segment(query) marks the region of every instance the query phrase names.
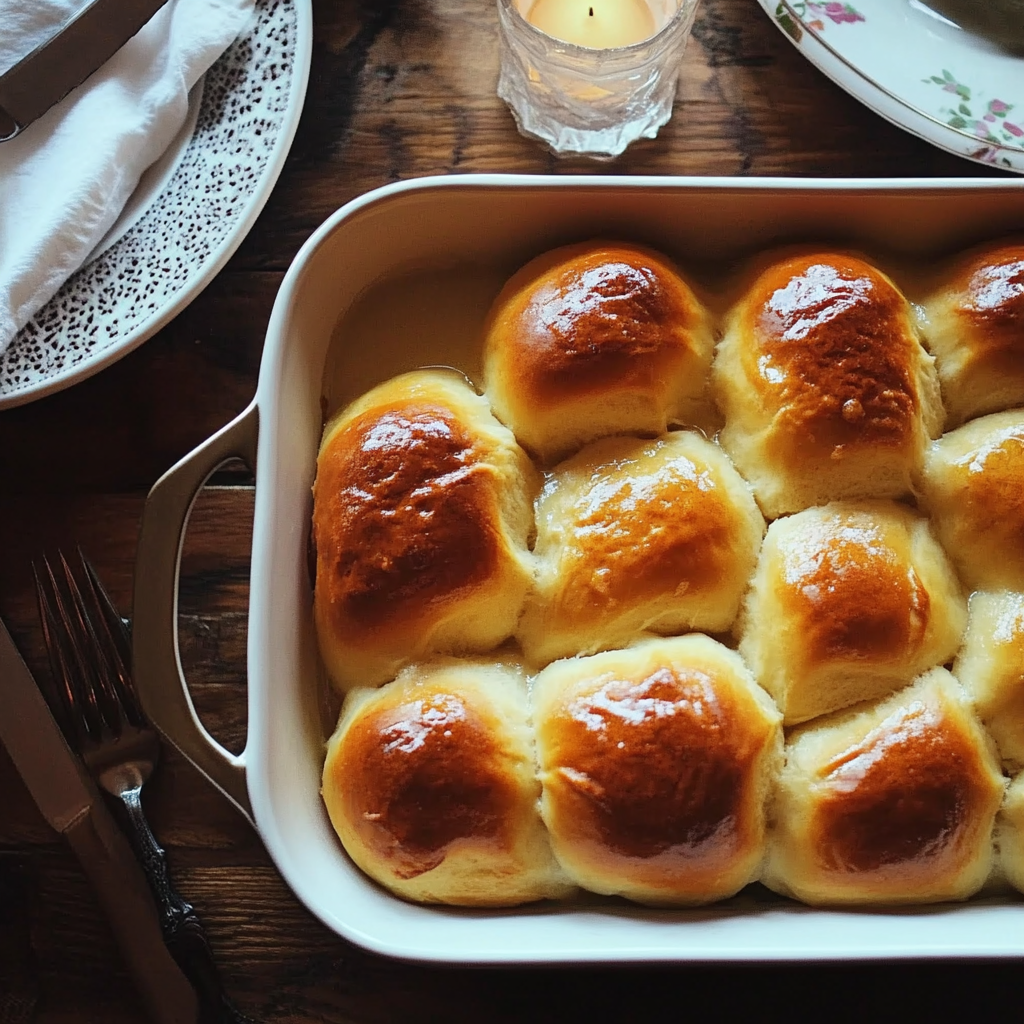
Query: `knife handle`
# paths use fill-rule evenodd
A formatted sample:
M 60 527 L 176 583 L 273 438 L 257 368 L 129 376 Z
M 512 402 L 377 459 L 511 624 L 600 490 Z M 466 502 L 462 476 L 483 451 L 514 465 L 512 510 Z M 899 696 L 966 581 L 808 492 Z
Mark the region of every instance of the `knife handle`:
M 125 838 L 104 806 L 97 800 L 63 831 L 89 879 L 110 924 L 117 944 L 153 1020 L 160 1024 L 197 1024 L 199 1007 L 196 994 L 164 944 L 155 907 L 144 877 Z
M 256 1024 L 253 1020 L 240 1012 L 224 992 L 203 925 L 193 906 L 178 893 L 170 879 L 165 852 L 154 835 L 142 808 L 140 787 L 128 787 L 117 795 L 123 808 L 122 819 L 126 835 L 134 849 L 158 906 L 161 930 L 168 950 L 196 989 L 201 1001 L 201 1024 Z

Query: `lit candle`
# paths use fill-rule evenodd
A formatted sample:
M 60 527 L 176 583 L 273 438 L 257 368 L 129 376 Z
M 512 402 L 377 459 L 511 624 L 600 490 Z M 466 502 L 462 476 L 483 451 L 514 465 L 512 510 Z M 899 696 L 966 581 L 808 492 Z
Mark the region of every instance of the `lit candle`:
M 594 49 L 618 48 L 642 42 L 655 34 L 656 24 L 652 10 L 644 0 L 535 0 L 527 15 L 527 20 L 537 28 L 549 35 L 562 41 Z
M 670 117 L 684 48 L 690 32 L 698 0 L 497 0 L 501 65 L 497 91 L 513 113 L 521 133 L 544 142 L 556 153 L 585 153 L 599 158 L 616 156 L 637 138 L 653 138 Z

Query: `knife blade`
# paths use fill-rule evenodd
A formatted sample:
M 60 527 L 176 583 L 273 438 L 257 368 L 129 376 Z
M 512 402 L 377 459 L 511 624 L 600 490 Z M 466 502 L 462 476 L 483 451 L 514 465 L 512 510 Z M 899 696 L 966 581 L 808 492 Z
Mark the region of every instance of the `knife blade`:
M 93 886 L 121 952 L 154 1019 L 162 1024 L 196 1024 L 199 1009 L 196 994 L 163 944 L 156 907 L 142 871 L 129 846 L 94 787 L 79 759 L 73 754 L 4 623 L 0 622 L 0 737 L 40 811 L 50 824 L 68 840 Z
M 125 43 L 136 34 L 168 0 L 92 0 L 54 35 L 23 58 L 0 77 L 0 142 L 13 138 L 102 66 Z

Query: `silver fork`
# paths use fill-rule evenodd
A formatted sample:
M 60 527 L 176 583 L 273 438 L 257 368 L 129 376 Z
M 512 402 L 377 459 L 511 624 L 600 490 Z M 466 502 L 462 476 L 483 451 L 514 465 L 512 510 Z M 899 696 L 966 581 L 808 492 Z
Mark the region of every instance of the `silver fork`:
M 78 552 L 80 582 L 62 553 L 57 572 L 44 557 L 42 575 L 34 569 L 43 633 L 55 684 L 55 693 L 47 695 L 72 747 L 76 749 L 101 788 L 119 800 L 125 810 L 121 818 L 159 906 L 165 944 L 200 995 L 202 1024 L 255 1024 L 236 1009 L 222 989 L 204 929 L 193 907 L 177 893 L 170 880 L 165 855 L 146 820 L 141 801 L 141 789 L 153 772 L 161 750 L 158 737 L 141 712 L 130 675 L 131 646 L 128 622 L 122 619 L 90 563 Z

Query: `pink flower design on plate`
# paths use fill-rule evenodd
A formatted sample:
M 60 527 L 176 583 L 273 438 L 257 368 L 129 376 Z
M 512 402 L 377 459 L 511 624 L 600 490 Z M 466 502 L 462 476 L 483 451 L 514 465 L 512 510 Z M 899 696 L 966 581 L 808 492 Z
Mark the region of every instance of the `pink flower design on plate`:
M 997 151 L 991 147 L 984 147 L 974 151 L 970 154 L 973 159 L 980 160 L 989 163 L 996 163 Z
M 831 1 L 824 3 L 808 2 L 807 7 L 816 14 L 827 16 L 834 24 L 851 23 L 865 21 L 865 17 L 849 4 Z
M 938 86 L 944 93 L 954 93 L 957 97 L 952 107 L 940 108 L 939 113 L 946 117 L 946 123 L 955 130 L 967 132 L 990 145 L 974 152 L 972 156 L 983 161 L 1003 163 L 1010 166 L 1006 158 L 997 158 L 998 147 L 1018 149 L 1024 149 L 1024 126 L 1008 120 L 1006 115 L 1016 106 L 996 97 L 987 101 L 972 94 L 971 88 L 958 80 L 950 70 L 944 68 L 941 76 L 933 75 L 922 81 Z

